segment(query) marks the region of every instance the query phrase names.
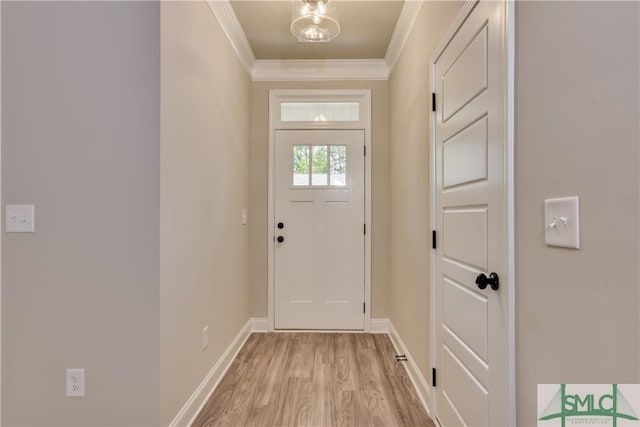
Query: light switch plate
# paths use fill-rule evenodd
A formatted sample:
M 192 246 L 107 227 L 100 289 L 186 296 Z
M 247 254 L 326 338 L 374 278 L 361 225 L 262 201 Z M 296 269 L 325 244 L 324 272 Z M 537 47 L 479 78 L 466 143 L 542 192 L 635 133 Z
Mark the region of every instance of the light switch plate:
M 579 228 L 579 197 L 566 197 L 566 198 L 545 199 L 545 245 L 552 246 L 580 249 Z
M 5 215 L 5 229 L 7 233 L 24 233 L 35 232 L 35 210 L 34 205 L 7 205 Z

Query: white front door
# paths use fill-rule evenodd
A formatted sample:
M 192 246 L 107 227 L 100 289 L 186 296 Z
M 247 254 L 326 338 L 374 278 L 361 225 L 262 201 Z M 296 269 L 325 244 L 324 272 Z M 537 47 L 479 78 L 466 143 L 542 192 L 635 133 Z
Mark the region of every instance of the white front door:
M 275 242 L 275 329 L 337 329 L 364 330 L 364 265 L 365 248 L 364 221 L 365 205 L 364 130 L 276 130 L 275 135 Z
M 436 171 L 436 228 L 438 235 L 435 270 L 436 308 L 436 415 L 442 426 L 508 426 L 507 307 L 507 221 L 505 167 L 506 133 L 506 84 L 505 1 L 480 1 L 475 5 L 450 38 L 434 63 L 437 102 L 435 136 Z M 502 280 L 492 287 L 492 272 Z

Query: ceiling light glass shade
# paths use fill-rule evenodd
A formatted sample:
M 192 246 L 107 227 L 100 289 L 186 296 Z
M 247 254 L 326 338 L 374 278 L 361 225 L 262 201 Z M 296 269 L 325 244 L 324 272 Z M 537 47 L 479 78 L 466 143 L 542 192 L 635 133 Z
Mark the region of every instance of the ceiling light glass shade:
M 292 0 L 292 21 L 290 29 L 293 35 L 297 38 L 299 42 L 329 42 L 339 35 L 340 31 L 340 26 L 335 17 L 334 4 L 329 4 L 329 0 Z

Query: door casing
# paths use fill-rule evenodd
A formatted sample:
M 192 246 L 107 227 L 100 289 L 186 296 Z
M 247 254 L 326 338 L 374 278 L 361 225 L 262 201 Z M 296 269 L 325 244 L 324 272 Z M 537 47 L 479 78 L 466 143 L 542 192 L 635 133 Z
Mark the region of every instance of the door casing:
M 2 130 L 1 121 L 2 114 L 1 107 L 1 101 L 0 104 L 0 202 L 2 199 L 2 155 L 1 157 L 2 149 L 2 137 L 1 128 Z M 2 233 L 0 229 L 0 319 L 2 318 L 1 314 L 2 298 L 2 284 L 1 280 L 2 260 L 1 252 L 2 242 Z M 1 338 L 0 341 L 0 384 L 2 383 L 1 381 L 2 349 Z M 1 48 L 0 50 L 0 100 L 2 99 L 1 92 L 1 80 L 2 71 L 1 60 Z M 1 390 L 0 393 L 0 424 L 2 419 L 1 413 L 2 411 L 2 405 Z M 1 15 L 2 7 L 0 4 L 0 36 L 1 34 Z M 0 338 L 2 335 L 2 330 L 1 319 L 0 322 Z M 1 35 L 0 37 L 0 47 L 1 45 Z
M 371 238 L 373 227 L 371 215 L 371 89 L 353 90 L 349 89 L 337 90 L 310 89 L 306 90 L 283 90 L 269 90 L 269 131 L 268 154 L 268 222 L 267 226 L 268 266 L 268 320 L 267 331 L 274 331 L 275 307 L 275 250 L 274 246 L 275 202 L 275 131 L 281 129 L 296 129 L 300 130 L 327 129 L 337 130 L 350 129 L 359 129 L 364 131 L 365 146 L 367 151 L 365 158 L 365 222 L 366 226 L 364 260 L 365 271 L 364 276 L 365 285 L 364 293 L 366 308 L 364 315 L 364 332 L 370 332 L 371 325 Z M 360 120 L 351 122 L 283 122 L 280 117 L 280 102 L 335 102 L 360 102 Z
M 2 130 L 1 121 L 2 114 L 1 107 L 1 101 L 0 104 L 0 202 L 2 199 L 2 155 L 1 157 L 2 149 L 2 137 L 1 128 Z M 2 260 L 1 252 L 2 242 L 2 233 L 0 229 L 0 320 L 2 317 L 1 313 L 2 299 L 2 284 L 1 280 Z M 2 349 L 1 338 L 0 341 L 0 384 L 2 383 L 1 379 L 2 353 Z M 2 71 L 1 60 L 1 48 L 0 50 L 0 100 L 2 99 L 1 92 L 1 80 Z M 0 393 L 0 424 L 2 419 L 1 413 L 2 413 L 2 403 L 1 390 Z M 0 36 L 1 34 L 1 15 L 2 7 L 0 4 Z M 2 335 L 2 330 L 1 319 L 0 322 L 0 338 Z M 0 47 L 1 45 L 1 35 L 0 37 Z
M 508 286 L 507 302 L 508 306 L 507 313 L 507 388 L 508 392 L 507 411 L 508 425 L 516 425 L 515 342 L 515 194 L 515 159 L 514 155 L 515 145 L 514 133 L 515 123 L 514 107 L 515 97 L 515 0 L 503 0 L 506 4 L 506 29 L 503 48 L 506 54 L 506 81 L 504 81 L 506 97 L 505 102 L 506 149 L 505 156 L 505 187 L 503 209 L 507 221 L 505 225 L 505 263 L 507 270 L 503 282 Z M 467 0 L 445 34 L 430 59 L 431 89 L 434 94 L 437 88 L 436 75 L 436 61 L 479 0 Z M 438 309 L 436 298 L 436 251 L 431 249 L 430 260 L 430 325 L 428 338 L 430 345 L 430 366 L 436 368 L 437 337 L 436 310 Z M 436 229 L 436 112 L 430 112 L 430 165 L 431 169 L 429 186 L 430 196 L 430 213 L 432 231 Z M 432 416 L 436 408 L 436 393 L 430 390 L 430 407 Z

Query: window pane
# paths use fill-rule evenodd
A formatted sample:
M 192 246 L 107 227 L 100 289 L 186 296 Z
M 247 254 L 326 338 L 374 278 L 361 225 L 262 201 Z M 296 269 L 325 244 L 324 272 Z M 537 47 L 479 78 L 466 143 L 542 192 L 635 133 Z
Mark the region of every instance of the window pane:
M 281 121 L 286 122 L 359 122 L 360 105 L 359 102 L 298 102 L 283 102 L 281 105 Z
M 329 149 L 330 177 L 330 186 L 346 186 L 346 172 L 347 166 L 346 149 L 346 145 L 337 145 L 335 146 L 330 146 Z
M 328 185 L 327 179 L 328 175 L 328 165 L 327 146 L 312 146 L 312 185 L 317 186 Z
M 312 186 L 323 187 L 331 186 L 342 187 L 346 186 L 347 160 L 347 152 L 346 145 L 293 145 L 293 186 L 304 187 Z
M 297 145 L 293 147 L 293 186 L 309 186 L 309 151 L 310 147 L 305 145 L 306 146 L 297 146 Z

